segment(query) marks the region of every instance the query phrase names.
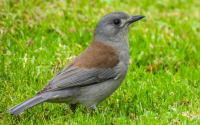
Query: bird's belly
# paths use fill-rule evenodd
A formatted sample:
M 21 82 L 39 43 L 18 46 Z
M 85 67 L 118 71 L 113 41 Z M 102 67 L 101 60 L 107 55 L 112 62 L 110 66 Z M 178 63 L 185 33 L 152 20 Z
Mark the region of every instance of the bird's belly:
M 112 94 L 121 84 L 125 76 L 127 71 L 126 67 L 121 67 L 121 69 L 118 77 L 112 79 L 106 80 L 103 82 L 92 84 L 87 85 L 83 86 L 80 86 L 69 88 L 64 89 L 56 91 L 53 91 L 45 94 L 45 96 L 49 96 L 50 97 L 48 101 L 47 99 L 47 102 L 61 103 L 74 104 L 81 104 L 89 108 L 93 108 L 98 104 L 104 100 Z
M 78 104 L 81 104 L 89 108 L 93 108 L 98 104 L 104 100 L 108 97 L 119 87 L 123 80 L 125 76 L 121 76 L 116 79 L 111 79 L 101 83 L 92 84 L 87 86 L 78 87 L 55 91 L 47 93 L 47 95 L 51 97 L 53 97 L 46 101 L 48 102 L 57 103 Z
M 119 87 L 122 82 L 124 78 L 124 76 L 122 79 L 122 77 L 115 80 L 116 79 L 111 79 L 107 81 L 100 83 L 99 83 L 92 85 L 81 87 L 80 87 L 78 91 L 79 93 L 79 94 L 76 98 L 77 103 L 81 104 L 89 108 L 93 108 L 98 104 L 104 100 L 108 97 Z

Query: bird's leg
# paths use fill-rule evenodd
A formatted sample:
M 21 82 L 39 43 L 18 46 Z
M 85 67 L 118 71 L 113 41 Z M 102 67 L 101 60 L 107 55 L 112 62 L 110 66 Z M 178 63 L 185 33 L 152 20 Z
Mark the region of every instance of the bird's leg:
M 91 112 L 92 117 L 95 113 L 96 115 L 95 108 L 97 106 L 93 106 L 89 108 L 91 111 Z
M 71 104 L 70 107 L 72 112 L 76 112 L 75 111 L 77 104 Z
M 89 108 L 93 113 L 95 110 L 95 106 L 93 106 Z

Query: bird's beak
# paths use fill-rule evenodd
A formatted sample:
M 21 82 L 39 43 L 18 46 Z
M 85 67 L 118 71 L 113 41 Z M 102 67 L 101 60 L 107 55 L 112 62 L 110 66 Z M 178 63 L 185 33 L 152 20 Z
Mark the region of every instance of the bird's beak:
M 130 19 L 129 17 L 128 23 L 130 23 L 130 24 L 139 20 L 145 17 L 145 16 L 140 15 L 136 15 L 134 16 L 130 16 Z

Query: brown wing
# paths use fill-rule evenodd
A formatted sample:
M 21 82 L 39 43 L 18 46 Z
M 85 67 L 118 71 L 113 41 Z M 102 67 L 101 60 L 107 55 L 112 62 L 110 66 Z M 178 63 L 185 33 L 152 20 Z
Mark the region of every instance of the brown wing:
M 63 89 L 71 87 L 87 85 L 95 83 L 100 82 L 113 78 L 117 77 L 119 75 L 118 66 L 119 63 L 118 52 L 117 50 L 109 46 L 99 42 L 93 41 L 86 49 L 73 60 L 64 68 L 51 79 L 43 89 L 38 94 L 48 91 L 57 90 Z
M 112 68 L 116 66 L 119 62 L 118 54 L 118 50 L 113 48 L 113 47 L 107 45 L 100 42 L 94 41 L 92 41 L 90 45 L 79 55 L 70 63 L 78 68 L 84 69 L 99 68 L 107 69 L 108 68 Z

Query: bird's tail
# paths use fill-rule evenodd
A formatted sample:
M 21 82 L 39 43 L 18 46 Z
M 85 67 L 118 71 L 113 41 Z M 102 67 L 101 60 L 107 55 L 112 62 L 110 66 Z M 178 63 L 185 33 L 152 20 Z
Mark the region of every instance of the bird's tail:
M 29 109 L 30 108 L 43 102 L 47 100 L 48 99 L 44 98 L 40 95 L 37 95 L 33 97 L 15 106 L 5 111 L 5 113 L 9 113 L 13 115 L 16 115 L 24 111 L 25 110 Z

